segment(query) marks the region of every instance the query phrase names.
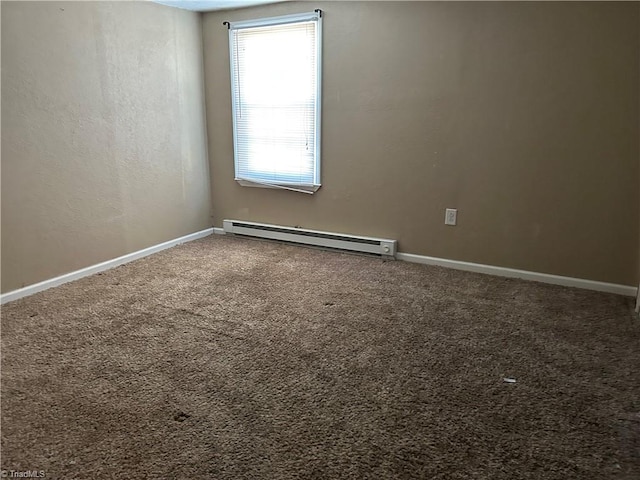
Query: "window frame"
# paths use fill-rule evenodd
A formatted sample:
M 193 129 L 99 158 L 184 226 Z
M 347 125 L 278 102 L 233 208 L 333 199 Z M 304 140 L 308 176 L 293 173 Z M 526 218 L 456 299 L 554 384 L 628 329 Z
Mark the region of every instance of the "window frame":
M 229 60 L 231 83 L 231 101 L 233 130 L 234 168 L 234 179 L 242 186 L 283 189 L 313 194 L 321 187 L 321 147 L 322 63 L 322 10 L 310 12 L 232 22 L 226 22 L 229 32 Z M 313 174 L 313 183 L 304 183 L 285 181 L 269 182 L 256 179 L 239 177 L 238 138 L 237 112 L 238 108 L 236 97 L 237 86 L 235 77 L 236 65 L 234 52 L 235 44 L 234 32 L 238 30 L 265 27 L 269 27 L 307 22 L 315 22 L 316 86 L 314 106 L 315 110 L 315 140 Z

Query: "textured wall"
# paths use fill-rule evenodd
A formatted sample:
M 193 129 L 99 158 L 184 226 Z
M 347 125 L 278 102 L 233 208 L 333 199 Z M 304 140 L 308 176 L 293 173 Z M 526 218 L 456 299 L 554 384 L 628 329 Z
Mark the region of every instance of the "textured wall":
M 203 99 L 201 22 L 198 14 L 144 2 L 2 2 L 2 291 L 5 292 L 210 227 L 210 200 Z
M 220 22 L 306 11 L 314 7 L 303 2 L 204 14 L 205 68 L 209 150 L 215 225 L 220 226 L 224 217 L 396 238 L 400 251 L 630 285 L 638 284 L 638 236 L 640 4 L 600 2 L 324 2 L 323 186 L 315 195 L 242 187 L 234 183 L 227 32 Z M 444 226 L 444 208 L 458 207 L 458 227 Z

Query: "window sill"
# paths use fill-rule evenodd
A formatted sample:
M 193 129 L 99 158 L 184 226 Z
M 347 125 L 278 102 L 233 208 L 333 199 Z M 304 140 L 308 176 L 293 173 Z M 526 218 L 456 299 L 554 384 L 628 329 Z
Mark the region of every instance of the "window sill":
M 319 189 L 321 185 L 317 185 L 283 184 L 271 183 L 259 181 L 255 181 L 246 179 L 237 178 L 235 179 L 241 186 L 250 187 L 264 188 L 277 189 L 281 189 L 293 191 L 302 193 L 313 194 Z

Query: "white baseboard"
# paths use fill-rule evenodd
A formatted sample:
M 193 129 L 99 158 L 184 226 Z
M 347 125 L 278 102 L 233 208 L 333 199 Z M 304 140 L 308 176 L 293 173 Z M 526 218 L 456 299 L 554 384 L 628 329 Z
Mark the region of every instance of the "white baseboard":
M 548 274 L 480 264 L 412 254 L 399 252 L 395 255 L 397 259 L 409 262 L 440 266 L 455 269 L 498 276 L 530 280 L 545 283 L 579 288 L 634 297 L 638 295 L 638 287 L 594 281 L 590 280 Z
M 494 266 L 427 256 L 398 252 L 396 258 L 403 261 L 437 266 L 504 277 L 517 278 L 564 286 L 574 287 L 633 297 L 637 297 L 636 312 L 640 304 L 640 287 L 636 287 L 555 275 Z M 178 245 L 214 234 L 225 235 L 224 228 L 213 227 L 178 238 L 91 266 L 0 295 L 0 305 L 91 275 L 104 271 Z
M 4 304 L 69 282 L 110 269 L 172 247 L 184 243 L 208 236 L 214 232 L 214 228 L 209 228 L 204 230 L 181 237 L 156 245 L 110 260 L 69 273 L 0 295 L 0 304 Z

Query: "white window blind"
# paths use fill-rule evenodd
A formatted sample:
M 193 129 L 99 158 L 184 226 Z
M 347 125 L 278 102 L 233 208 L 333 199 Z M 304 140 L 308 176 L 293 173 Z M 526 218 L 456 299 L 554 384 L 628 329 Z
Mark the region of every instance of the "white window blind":
M 229 23 L 235 172 L 235 179 L 243 185 L 276 187 L 312 193 L 320 186 L 320 113 L 321 11 L 242 22 Z

